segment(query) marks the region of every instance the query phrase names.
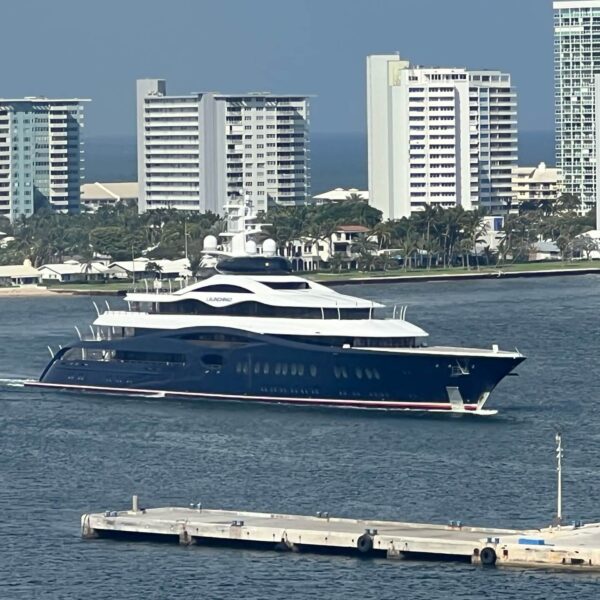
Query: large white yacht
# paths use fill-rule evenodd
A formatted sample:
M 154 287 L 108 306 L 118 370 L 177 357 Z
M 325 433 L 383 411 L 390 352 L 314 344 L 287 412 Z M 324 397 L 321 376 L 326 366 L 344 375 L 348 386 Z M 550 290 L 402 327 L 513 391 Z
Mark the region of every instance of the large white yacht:
M 405 320 L 402 308 L 386 318 L 381 304 L 339 293 L 330 288 L 291 273 L 289 263 L 281 257 L 260 254 L 236 256 L 231 241 L 261 228 L 249 227 L 242 216 L 236 223 L 238 237 L 229 235 L 227 245 L 209 250 L 207 258 L 219 257 L 215 274 L 169 294 L 159 290 L 128 293 L 126 299 L 128 311 L 105 310 L 94 321 L 91 339 L 82 338 L 58 351 L 37 381 L 27 383 L 36 386 L 118 394 L 135 394 L 171 397 L 386 409 L 494 413 L 484 408 L 491 390 L 525 358 L 518 352 L 504 352 L 494 346 L 489 349 L 426 346 L 427 332 Z

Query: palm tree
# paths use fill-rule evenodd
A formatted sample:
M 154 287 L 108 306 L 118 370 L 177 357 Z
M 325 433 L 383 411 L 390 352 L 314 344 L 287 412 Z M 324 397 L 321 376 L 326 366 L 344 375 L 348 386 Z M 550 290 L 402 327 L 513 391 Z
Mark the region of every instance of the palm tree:
M 160 278 L 161 274 L 163 270 L 161 266 L 157 263 L 152 261 L 149 261 L 146 266 L 146 271 L 150 272 L 154 274 L 156 278 Z
M 390 243 L 393 237 L 394 225 L 392 221 L 388 220 L 389 221 L 377 223 L 373 229 L 372 228 L 372 233 L 377 239 L 378 246 L 379 250 L 383 250 L 385 248 L 389 248 Z
M 352 192 L 347 195 L 345 199 L 346 201 L 359 202 L 366 202 L 366 200 L 360 193 Z
M 344 266 L 345 262 L 343 258 L 340 254 L 334 254 L 330 256 L 328 263 L 331 270 L 336 272 L 341 273 L 342 267 Z
M 332 238 L 339 226 L 337 223 L 330 221 L 321 221 L 317 219 L 314 219 L 305 226 L 304 235 L 311 240 L 312 244 L 316 248 L 316 252 L 312 252 L 316 255 L 317 268 L 319 268 L 320 258 L 318 250 L 319 242 L 323 242 L 326 244 L 329 256 L 333 255 Z

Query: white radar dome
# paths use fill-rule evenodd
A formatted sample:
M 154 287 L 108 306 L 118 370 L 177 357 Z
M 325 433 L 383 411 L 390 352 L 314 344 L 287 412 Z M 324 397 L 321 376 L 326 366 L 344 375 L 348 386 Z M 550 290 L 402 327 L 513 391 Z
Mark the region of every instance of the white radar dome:
M 216 250 L 217 248 L 217 239 L 214 235 L 209 235 L 204 238 L 203 243 L 203 249 L 209 251 Z
M 30 259 L 25 259 L 23 262 L 23 266 L 28 267 L 32 267 L 32 263 Z
M 246 243 L 245 248 L 247 254 L 253 255 L 257 253 L 257 249 L 256 242 L 252 240 L 248 240 Z
M 263 242 L 263 253 L 268 256 L 273 256 L 275 255 L 277 250 L 277 245 L 276 243 L 273 239 L 269 238 Z

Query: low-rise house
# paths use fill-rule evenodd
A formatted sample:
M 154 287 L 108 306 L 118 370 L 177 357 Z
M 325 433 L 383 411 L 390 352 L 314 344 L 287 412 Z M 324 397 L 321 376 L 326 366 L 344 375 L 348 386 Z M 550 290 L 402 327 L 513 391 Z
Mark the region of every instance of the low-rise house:
M 190 269 L 190 261 L 186 257 L 181 259 L 171 260 L 166 259 L 153 261 L 161 268 L 158 274 L 160 278 L 168 278 L 191 277 L 192 273 Z
M 588 260 L 596 260 L 600 259 L 600 230 L 591 230 L 577 236 L 574 241 L 574 249 L 579 257 Z
M 484 216 L 481 223 L 481 227 L 476 245 L 475 251 L 479 254 L 483 253 L 488 249 L 492 252 L 497 252 L 500 244 L 505 236 L 505 232 L 503 231 L 504 223 L 504 216 Z
M 559 260 L 561 257 L 561 251 L 555 242 L 551 241 L 539 241 L 534 243 L 530 252 L 529 257 L 530 261 Z
M 109 265 L 111 276 L 117 279 L 149 279 L 157 278 L 162 279 L 172 279 L 182 277 L 190 277 L 192 274 L 189 268 L 190 264 L 189 260 L 185 258 L 173 260 L 163 259 L 152 260 L 145 257 L 139 257 L 129 261 L 118 261 L 114 262 Z
M 97 282 L 107 280 L 110 274 L 110 270 L 106 265 L 101 262 L 80 263 L 74 260 L 63 263 L 42 265 L 39 269 L 43 281 L 49 281 L 67 283 L 93 281 Z
M 140 257 L 132 260 L 124 261 L 117 261 L 113 262 L 108 265 L 111 272 L 111 277 L 117 279 L 148 278 L 154 275 L 152 271 L 148 269 L 148 264 L 150 260 L 144 257 Z
M 32 266 L 30 261 L 26 260 L 22 265 L 10 265 L 0 266 L 0 286 L 4 287 L 30 285 L 38 285 L 41 281 L 41 274 L 37 269 Z

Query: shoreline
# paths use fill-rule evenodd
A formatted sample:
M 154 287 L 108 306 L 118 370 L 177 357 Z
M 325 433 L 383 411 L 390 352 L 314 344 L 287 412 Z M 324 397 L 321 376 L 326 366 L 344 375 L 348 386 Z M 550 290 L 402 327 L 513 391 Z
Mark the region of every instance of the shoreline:
M 600 275 L 600 267 L 595 267 L 538 269 L 534 270 L 480 271 L 451 273 L 446 272 L 442 273 L 428 272 L 421 274 L 368 275 L 351 277 L 345 277 L 341 274 L 330 279 L 320 277 L 312 278 L 308 272 L 294 273 L 301 276 L 305 276 L 315 282 L 330 287 L 346 285 L 366 285 L 382 283 L 406 283 L 444 281 L 487 280 L 546 277 L 585 275 L 595 274 Z M 65 295 L 76 296 L 88 295 L 111 296 L 123 296 L 130 290 L 124 289 L 104 289 L 100 286 L 95 288 L 70 288 L 25 286 L 27 287 L 12 287 L 0 288 L 0 299 L 14 297 L 44 297 Z
M 0 298 L 35 297 L 57 296 L 56 292 L 45 287 L 26 286 L 24 287 L 4 287 L 0 288 Z M 68 290 L 64 290 L 62 293 L 68 292 Z
M 364 284 L 416 282 L 420 281 L 429 282 L 436 281 L 469 280 L 486 280 L 563 276 L 586 275 L 593 274 L 600 275 L 600 267 L 585 267 L 583 268 L 569 268 L 526 270 L 512 270 L 504 271 L 500 269 L 494 272 L 490 271 L 482 271 L 451 273 L 435 273 L 429 272 L 422 275 L 416 274 L 381 276 L 351 277 L 327 280 L 315 279 L 319 284 L 333 286 L 341 285 Z

